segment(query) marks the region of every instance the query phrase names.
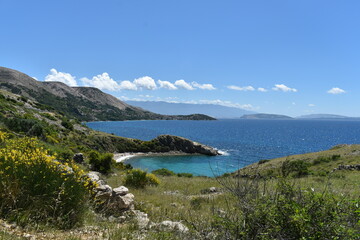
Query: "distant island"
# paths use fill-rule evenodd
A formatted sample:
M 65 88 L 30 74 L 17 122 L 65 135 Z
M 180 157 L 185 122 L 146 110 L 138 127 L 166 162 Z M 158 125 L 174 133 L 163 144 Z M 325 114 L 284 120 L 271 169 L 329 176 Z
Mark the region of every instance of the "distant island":
M 241 119 L 292 119 L 294 118 L 284 115 L 274 114 L 270 114 L 260 113 L 258 114 L 250 114 L 242 116 Z
M 246 114 L 253 114 L 256 112 L 249 111 L 241 108 L 235 107 L 224 106 L 215 104 L 199 104 L 183 103 L 179 103 L 160 101 L 126 101 L 126 103 L 158 114 L 171 115 L 186 115 L 196 113 L 200 114 L 204 114 L 215 118 L 230 119 L 234 119 L 239 118 Z
M 331 114 L 308 114 L 310 115 L 305 115 L 297 117 L 299 119 L 349 119 L 353 117 L 350 117 L 346 116 Z

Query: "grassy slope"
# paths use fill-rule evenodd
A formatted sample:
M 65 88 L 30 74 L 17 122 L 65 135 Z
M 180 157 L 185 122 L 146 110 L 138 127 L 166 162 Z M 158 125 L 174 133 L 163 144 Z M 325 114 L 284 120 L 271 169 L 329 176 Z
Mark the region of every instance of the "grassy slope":
M 282 164 L 287 160 L 292 161 L 304 161 L 309 165 L 309 169 L 313 175 L 325 175 L 322 173 L 329 173 L 340 165 L 349 165 L 360 164 L 360 144 L 355 144 L 351 145 L 339 145 L 334 147 L 329 150 L 318 152 L 309 153 L 289 156 L 273 159 L 260 164 L 259 163 L 255 163 L 240 169 L 240 173 L 245 173 L 252 174 L 259 173 L 264 176 L 271 175 L 279 175 L 281 171 Z

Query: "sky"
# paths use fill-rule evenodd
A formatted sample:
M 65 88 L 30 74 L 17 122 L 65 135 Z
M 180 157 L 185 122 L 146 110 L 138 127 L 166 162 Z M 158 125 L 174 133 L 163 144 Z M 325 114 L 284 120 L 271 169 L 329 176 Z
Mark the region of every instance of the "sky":
M 181 0 L 106 0 L 100 1 L 96 0 L 0 0 L 0 66 L 16 69 L 40 81 L 61 81 L 71 86 L 89 86 L 96 87 L 123 100 L 139 100 L 196 103 L 211 103 L 242 108 L 258 112 L 296 116 L 318 113 L 326 113 L 360 117 L 360 1 L 306 0 L 297 1 L 283 0 Z

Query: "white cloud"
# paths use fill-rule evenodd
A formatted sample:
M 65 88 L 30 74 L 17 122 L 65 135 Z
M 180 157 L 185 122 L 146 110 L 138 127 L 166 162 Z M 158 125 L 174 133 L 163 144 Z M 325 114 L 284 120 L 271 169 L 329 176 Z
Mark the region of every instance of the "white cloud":
M 133 83 L 138 87 L 136 88 L 150 90 L 155 90 L 157 87 L 155 82 L 154 79 L 148 76 L 143 76 L 145 77 L 141 77 L 134 80 Z
M 190 84 L 185 81 L 181 79 L 182 80 L 177 80 L 175 83 L 175 85 L 179 88 L 185 89 L 188 90 L 194 90 L 195 88 L 190 85 Z
M 84 78 L 86 77 L 80 79 L 86 87 L 87 86 L 95 87 L 101 90 L 106 90 L 115 91 L 119 89 L 119 86 L 117 82 L 110 77 L 108 73 L 104 72 L 104 73 L 92 77 L 92 79 Z
M 211 84 L 200 84 L 196 82 L 192 82 L 192 84 L 195 88 L 196 87 L 200 89 L 207 90 L 216 90 L 216 88 Z
M 254 87 L 250 86 L 241 87 L 233 85 L 226 87 L 229 89 L 240 91 L 254 91 L 255 89 Z
M 200 100 L 197 102 L 194 103 L 197 104 L 211 104 L 220 105 L 224 106 L 231 107 L 239 108 L 249 110 L 254 110 L 255 108 L 250 104 L 244 104 L 234 103 L 230 101 L 225 101 L 218 99 L 216 100 Z
M 163 88 L 171 90 L 176 90 L 177 88 L 175 85 L 168 81 L 163 81 L 159 80 L 157 81 L 158 83 L 160 88 Z
M 315 107 L 317 105 L 313 104 L 308 104 L 309 107 Z
M 50 70 L 50 74 L 49 74 L 45 77 L 45 81 L 48 82 L 52 81 L 61 82 L 66 84 L 70 86 L 77 86 L 76 77 L 72 76 L 71 74 L 62 72 L 59 72 L 54 68 Z
M 38 81 L 39 80 L 35 77 L 31 77 L 34 79 Z
M 152 98 L 155 96 L 147 95 L 138 95 L 139 97 Z
M 135 91 L 137 90 L 137 86 L 132 82 L 125 80 L 126 81 L 121 81 L 118 88 L 121 90 L 131 90 Z
M 332 94 L 339 94 L 346 93 L 346 91 L 340 88 L 336 87 L 333 88 L 327 91 L 327 93 Z
M 275 84 L 275 87 L 271 88 L 276 91 L 291 92 L 297 92 L 297 89 L 288 87 L 286 85 L 282 84 Z
M 257 90 L 261 92 L 267 92 L 268 90 L 264 88 L 261 87 L 260 86 Z

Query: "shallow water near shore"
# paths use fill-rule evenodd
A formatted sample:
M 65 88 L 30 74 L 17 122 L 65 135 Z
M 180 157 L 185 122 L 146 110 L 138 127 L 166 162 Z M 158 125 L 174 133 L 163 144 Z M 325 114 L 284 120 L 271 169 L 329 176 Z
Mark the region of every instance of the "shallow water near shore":
M 135 167 L 150 171 L 161 168 L 167 168 L 175 172 L 185 172 L 212 177 L 221 174 L 234 171 L 241 167 L 245 166 L 263 159 L 270 159 L 289 155 L 326 150 L 338 144 L 360 144 L 360 121 L 341 120 L 254 120 L 236 119 L 238 120 L 196 121 L 132 121 L 110 122 L 91 122 L 86 124 L 91 128 L 120 136 L 148 140 L 152 139 L 161 134 L 168 134 L 180 136 L 214 147 L 222 151 L 224 155 L 212 157 L 195 155 L 191 156 L 140 156 L 125 160 Z

